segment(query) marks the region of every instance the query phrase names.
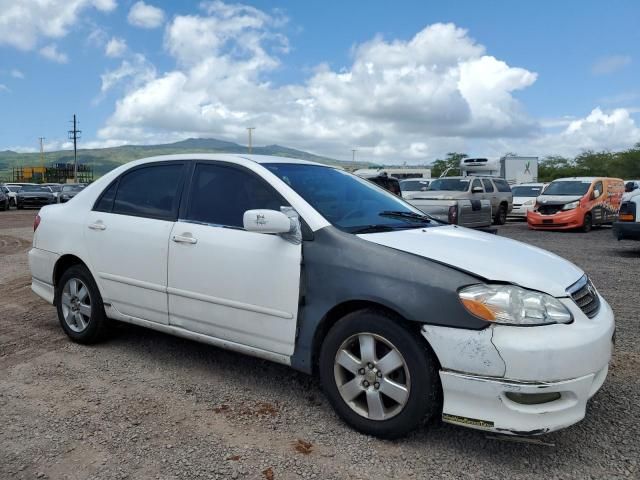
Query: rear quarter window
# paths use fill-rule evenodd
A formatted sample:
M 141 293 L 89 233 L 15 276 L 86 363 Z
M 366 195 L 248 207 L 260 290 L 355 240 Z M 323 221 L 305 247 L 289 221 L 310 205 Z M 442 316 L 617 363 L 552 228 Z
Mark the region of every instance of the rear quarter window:
M 494 185 L 495 183 L 496 189 L 500 192 L 511 192 L 511 190 L 510 186 L 507 181 L 503 180 L 494 180 Z

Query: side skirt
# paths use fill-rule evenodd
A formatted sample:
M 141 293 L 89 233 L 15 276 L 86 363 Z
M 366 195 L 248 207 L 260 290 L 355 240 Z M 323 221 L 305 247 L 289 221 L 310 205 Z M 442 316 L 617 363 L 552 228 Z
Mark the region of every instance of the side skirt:
M 162 324 L 122 314 L 113 306 L 105 303 L 105 312 L 108 318 L 115 320 L 140 326 L 202 343 L 271 361 L 290 366 L 292 361 L 289 356 L 275 353 L 218 338 L 197 333 L 175 326 Z

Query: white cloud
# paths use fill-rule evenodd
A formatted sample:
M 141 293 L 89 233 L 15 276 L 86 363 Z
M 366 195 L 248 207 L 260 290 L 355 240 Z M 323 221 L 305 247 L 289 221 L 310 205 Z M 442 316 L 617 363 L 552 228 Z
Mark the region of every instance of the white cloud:
M 40 38 L 58 39 L 64 37 L 72 26 L 78 21 L 80 13 L 89 8 L 94 8 L 102 12 L 108 12 L 116 8 L 116 0 L 0 0 L 0 45 L 8 45 L 24 51 L 35 50 Z
M 105 47 L 105 55 L 109 57 L 115 58 L 123 56 L 127 50 L 127 45 L 125 40 L 121 38 L 113 37 L 108 41 Z
M 9 93 L 10 91 L 10 90 L 6 85 L 2 84 L 0 84 L 0 93 Z
M 598 59 L 592 66 L 592 73 L 595 75 L 605 75 L 613 73 L 631 64 L 632 58 L 627 55 L 611 55 Z
M 44 57 L 54 62 L 63 64 L 68 62 L 68 57 L 64 52 L 59 52 L 56 44 L 49 44 L 38 51 Z
M 141 54 L 133 54 L 130 59 L 123 60 L 118 68 L 108 71 L 101 76 L 101 94 L 104 94 L 122 82 L 127 81 L 129 88 L 136 88 L 141 85 L 153 80 L 156 75 L 156 71 L 153 65 Z
M 25 77 L 23 73 L 19 70 L 17 69 L 13 69 L 10 71 L 10 75 L 14 78 L 19 79 L 24 79 Z
M 154 6 L 144 3 L 144 1 L 137 1 L 131 8 L 127 17 L 130 24 L 142 28 L 151 29 L 159 27 L 164 23 L 165 15 L 163 10 Z
M 257 125 L 256 137 L 268 143 L 282 143 L 345 158 L 355 146 L 365 156 L 372 158 L 424 159 L 451 145 L 458 146 L 464 143 L 463 137 L 482 138 L 494 136 L 515 137 L 529 134 L 539 128 L 513 96 L 513 92 L 529 87 L 536 81 L 536 74 L 521 68 L 514 68 L 490 55 L 462 29 L 450 24 L 435 24 L 427 27 L 408 40 L 390 41 L 377 37 L 354 48 L 352 65 L 338 70 L 320 65 L 304 83 L 276 86 L 268 80 L 269 74 L 280 66 L 280 55 L 288 50 L 288 41 L 278 30 L 285 19 L 247 6 L 210 2 L 202 5 L 203 14 L 177 16 L 167 25 L 164 42 L 166 51 L 176 59 L 175 68 L 130 90 L 117 102 L 115 111 L 99 134 L 101 138 L 141 141 L 175 134 L 243 139 L 246 125 Z

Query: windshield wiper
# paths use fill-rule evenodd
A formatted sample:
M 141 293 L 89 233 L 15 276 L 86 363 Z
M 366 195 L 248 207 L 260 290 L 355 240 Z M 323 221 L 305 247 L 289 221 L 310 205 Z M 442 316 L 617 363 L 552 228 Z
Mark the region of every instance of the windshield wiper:
M 393 226 L 380 224 L 371 224 L 373 225 L 368 225 L 357 228 L 354 230 L 350 230 L 349 233 L 356 234 L 372 233 L 385 232 L 396 230 Z
M 383 211 L 378 214 L 384 217 L 388 217 L 406 219 L 410 221 L 417 221 L 421 223 L 430 223 L 431 219 L 427 215 L 406 211 Z

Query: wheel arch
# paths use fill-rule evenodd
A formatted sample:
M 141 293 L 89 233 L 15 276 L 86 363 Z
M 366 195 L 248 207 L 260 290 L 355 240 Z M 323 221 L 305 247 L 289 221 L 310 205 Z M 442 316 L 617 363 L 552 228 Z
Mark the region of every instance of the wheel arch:
M 328 311 L 323 317 L 317 326 L 313 337 L 311 351 L 311 360 L 308 371 L 313 372 L 317 371 L 321 347 L 326 336 L 330 330 L 336 323 L 347 315 L 360 310 L 373 309 L 383 312 L 390 316 L 395 318 L 398 322 L 410 331 L 422 339 L 431 351 L 438 364 L 438 369 L 440 366 L 437 356 L 428 341 L 420 335 L 421 323 L 409 320 L 396 309 L 388 305 L 376 301 L 363 299 L 351 299 L 337 304 Z
M 79 265 L 83 266 L 90 271 L 87 263 L 77 256 L 72 254 L 65 254 L 60 257 L 56 262 L 54 266 L 53 275 L 53 284 L 56 288 L 60 279 L 66 270 L 75 265 Z

